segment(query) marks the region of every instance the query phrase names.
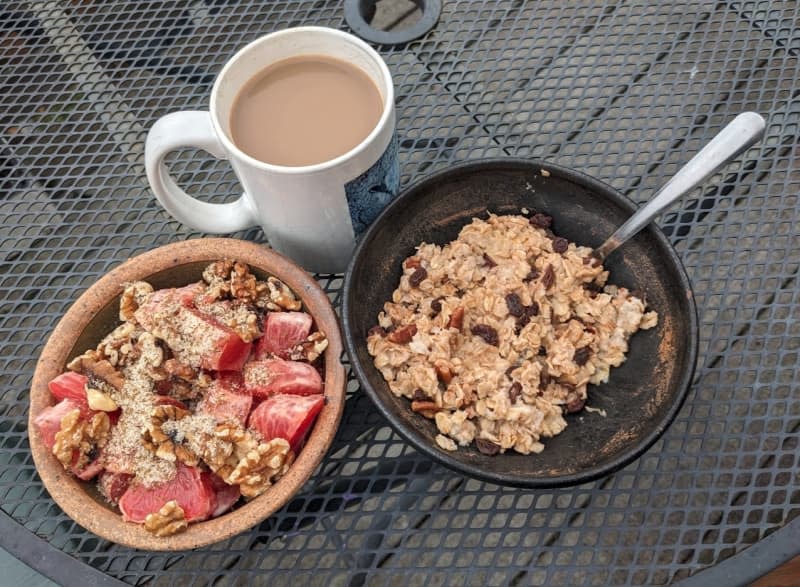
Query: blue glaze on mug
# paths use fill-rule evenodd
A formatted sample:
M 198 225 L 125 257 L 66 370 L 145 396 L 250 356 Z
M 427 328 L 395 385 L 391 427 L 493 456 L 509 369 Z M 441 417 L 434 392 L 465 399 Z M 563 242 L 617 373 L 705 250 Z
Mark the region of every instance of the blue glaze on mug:
M 346 183 L 344 188 L 354 231 L 357 236 L 364 232 L 380 213 L 398 194 L 400 177 L 397 153 L 398 149 L 397 133 L 395 131 L 386 149 L 378 160 L 366 171 L 356 178 Z

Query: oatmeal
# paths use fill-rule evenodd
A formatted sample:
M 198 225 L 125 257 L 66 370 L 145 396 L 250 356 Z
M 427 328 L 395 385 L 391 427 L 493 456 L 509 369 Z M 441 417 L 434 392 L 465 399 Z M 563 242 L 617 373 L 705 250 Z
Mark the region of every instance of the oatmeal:
M 538 212 L 530 217 L 490 215 L 487 220 L 475 219 L 462 229 L 457 239 L 443 246 L 422 242 L 415 254 L 404 261 L 400 283 L 368 335 L 368 350 L 393 393 L 411 400 L 411 409 L 434 420 L 439 433 L 435 442 L 448 452 L 475 442 L 476 448 L 487 455 L 512 449 L 524 455 L 543 451 L 542 439 L 562 433 L 567 424 L 564 414 L 582 410 L 587 398 L 587 386 L 608 381 L 610 369 L 624 363 L 630 335 L 657 325 L 657 313 L 646 310 L 645 302 L 624 288 L 607 283 L 608 273 L 591 254 L 591 248 L 576 245 L 550 232 L 551 218 Z

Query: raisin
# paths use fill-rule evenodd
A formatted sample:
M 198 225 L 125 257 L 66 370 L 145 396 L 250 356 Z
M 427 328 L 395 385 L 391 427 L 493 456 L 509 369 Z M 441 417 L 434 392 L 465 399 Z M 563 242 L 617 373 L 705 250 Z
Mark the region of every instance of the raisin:
M 554 252 L 561 254 L 566 252 L 568 248 L 568 242 L 566 238 L 560 237 L 556 237 L 552 242 L 552 247 Z
M 395 343 L 404 344 L 409 343 L 417 331 L 417 327 L 414 323 L 410 325 L 405 326 L 394 331 L 388 335 L 388 340 Z
M 508 313 L 512 316 L 519 318 L 525 314 L 525 308 L 522 303 L 520 297 L 515 293 L 510 293 L 505 296 L 506 305 L 508 309 Z
M 532 267 L 528 274 L 524 277 L 522 281 L 526 283 L 534 280 L 538 278 L 539 276 L 539 271 L 536 269 Z
M 441 311 L 442 307 L 441 301 L 445 298 L 439 297 L 433 300 L 430 305 L 433 313 L 432 316 L 433 317 L 437 316 Z
M 553 267 L 551 264 L 548 264 L 541 279 L 542 284 L 545 289 L 550 289 L 553 285 L 555 281 L 555 275 Z
M 519 335 L 523 328 L 530 322 L 530 315 L 524 314 L 518 318 L 517 317 L 515 328 L 515 334 Z
M 552 217 L 545 214 L 539 213 L 535 213 L 529 220 L 530 224 L 536 227 L 545 229 L 550 227 L 552 223 Z
M 517 334 L 529 323 L 531 318 L 537 316 L 539 313 L 539 307 L 538 303 L 534 301 L 528 306 L 524 306 L 522 315 L 517 319 L 516 324 L 516 330 Z
M 500 446 L 488 440 L 478 438 L 474 441 L 479 452 L 488 456 L 493 456 L 499 453 L 500 449 Z
M 566 409 L 567 413 L 575 413 L 580 411 L 584 408 L 585 400 L 580 398 L 576 398 L 569 401 L 566 405 Z
M 381 336 L 381 337 L 385 337 L 387 333 L 385 329 L 378 325 L 371 327 L 367 334 L 367 338 L 377 334 Z
M 514 382 L 509 390 L 509 395 L 510 403 L 515 404 L 517 400 L 522 391 L 522 385 L 518 382 Z
M 548 385 L 551 381 L 548 370 L 547 365 L 543 363 L 540 373 L 539 389 L 543 391 Z
M 449 320 L 448 324 L 448 328 L 456 328 L 457 330 L 461 330 L 463 323 L 464 311 L 464 307 L 458 306 L 453 312 Z
M 414 390 L 413 394 L 412 399 L 416 401 L 422 401 L 427 400 L 429 399 L 427 395 L 422 389 L 418 388 Z
M 591 354 L 591 350 L 587 345 L 576 350 L 573 357 L 574 362 L 579 366 L 582 366 L 586 364 Z
M 499 346 L 499 339 L 497 331 L 491 326 L 484 324 L 475 324 L 470 330 L 472 334 L 480 337 L 488 344 L 495 346 Z
M 483 253 L 483 259 L 485 264 L 488 268 L 492 268 L 497 266 L 497 264 L 487 253 Z
M 539 357 L 540 356 L 546 357 L 547 355 L 547 351 L 546 347 L 542 346 L 541 345 L 537 353 Z
M 511 378 L 511 373 L 518 367 L 514 365 L 511 365 L 510 367 L 506 369 L 505 374 L 508 378 Z
M 422 267 L 418 267 L 411 275 L 409 278 L 409 284 L 413 287 L 418 287 L 422 281 L 426 279 L 428 275 L 426 269 Z
M 585 289 L 591 293 L 592 293 L 596 294 L 601 293 L 603 288 L 601 286 L 594 282 L 589 282 L 591 283 L 584 284 L 584 289 Z

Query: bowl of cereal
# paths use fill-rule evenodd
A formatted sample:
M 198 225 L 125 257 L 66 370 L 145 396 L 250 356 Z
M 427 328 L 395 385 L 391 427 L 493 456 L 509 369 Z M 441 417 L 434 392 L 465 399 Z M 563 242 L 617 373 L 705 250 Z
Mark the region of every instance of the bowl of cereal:
M 262 245 L 231 239 L 199 239 L 165 245 L 126 261 L 96 282 L 70 307 L 44 346 L 31 383 L 28 437 L 37 470 L 46 488 L 64 512 L 85 528 L 110 541 L 145 550 L 186 550 L 216 542 L 251 528 L 287 503 L 315 471 L 333 440 L 343 411 L 345 379 L 340 357 L 342 348 L 338 322 L 327 296 L 307 272 Z
M 455 470 L 493 483 L 534 488 L 573 485 L 604 476 L 633 461 L 653 444 L 673 421 L 689 390 L 697 356 L 697 316 L 690 282 L 676 253 L 658 227 L 650 225 L 601 264 L 590 253 L 635 211 L 635 205 L 613 188 L 580 173 L 541 161 L 499 159 L 464 163 L 433 174 L 407 189 L 380 215 L 361 240 L 345 277 L 342 315 L 346 346 L 359 382 L 395 430 L 421 452 Z

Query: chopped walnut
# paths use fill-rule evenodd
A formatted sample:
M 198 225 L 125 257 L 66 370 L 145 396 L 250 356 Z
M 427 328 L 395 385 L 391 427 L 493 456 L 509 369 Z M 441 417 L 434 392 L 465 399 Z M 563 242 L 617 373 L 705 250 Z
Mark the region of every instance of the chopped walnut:
M 447 327 L 450 328 L 454 328 L 458 330 L 461 330 L 463 324 L 464 314 L 464 306 L 460 306 L 455 308 L 449 319 Z
M 147 299 L 153 292 L 153 288 L 149 283 L 142 281 L 137 281 L 125 285 L 120 301 L 119 319 L 126 322 L 134 321 L 134 312 L 145 303 Z
M 91 381 L 102 384 L 104 383 L 117 390 L 121 390 L 124 384 L 124 379 L 121 373 L 107 360 L 100 358 L 100 354 L 96 351 L 89 351 L 71 361 L 68 365 L 68 369 L 86 375 Z
M 158 512 L 149 514 L 146 516 L 144 524 L 145 529 L 158 537 L 163 537 L 176 534 L 184 530 L 188 527 L 188 523 L 185 518 L 185 512 L 175 500 L 171 500 L 164 504 Z
M 67 363 L 66 368 L 70 371 L 80 373 L 84 373 L 84 364 L 101 360 L 104 358 L 96 349 L 89 349 L 82 354 L 73 358 Z
M 98 345 L 96 351 L 88 351 L 83 355 L 87 360 L 97 362 L 97 361 L 106 360 L 115 368 L 119 368 L 132 363 L 138 358 L 139 354 L 135 341 L 140 332 L 134 323 L 126 322 L 116 328 L 101 341 Z
M 222 260 L 210 264 L 204 271 L 202 275 L 204 281 L 209 285 L 208 293 L 212 299 L 219 299 L 228 297 L 249 302 L 255 301 L 258 296 L 257 281 L 246 264 L 227 260 Z
M 290 449 L 289 443 L 281 438 L 276 438 L 264 443 L 259 444 L 257 448 L 248 452 L 240 461 L 229 477 L 231 482 L 239 485 L 242 495 L 248 498 L 254 498 L 261 494 L 276 481 L 287 472 L 294 459 L 294 454 Z
M 241 426 L 228 421 L 217 425 L 215 431 L 215 437 L 233 444 L 241 450 L 246 451 L 252 450 L 258 443 L 254 436 L 248 431 Z
M 255 302 L 258 307 L 270 310 L 287 310 L 296 311 L 301 309 L 302 304 L 287 285 L 277 278 L 270 276 L 265 283 L 260 281 L 257 286 L 257 297 Z
M 240 426 L 231 422 L 225 422 L 216 425 L 213 435 L 199 439 L 190 439 L 191 446 L 196 446 L 202 459 L 210 469 L 230 485 L 230 475 L 247 452 L 254 449 L 258 446 L 258 441 L 251 433 Z
M 211 299 L 219 299 L 227 296 L 230 292 L 230 284 L 229 280 L 230 274 L 233 268 L 233 261 L 227 260 L 221 260 L 208 265 L 202 274 L 202 278 L 209 286 L 206 293 Z
M 182 363 L 174 358 L 166 360 L 163 364 L 163 368 L 167 375 L 187 381 L 192 381 L 196 379 L 197 375 L 197 371 L 189 365 Z
M 246 343 L 252 342 L 261 335 L 261 331 L 259 327 L 259 323 L 258 316 L 254 313 L 247 313 L 247 314 L 229 321 L 228 321 L 227 325 L 238 334 L 241 339 Z
M 284 439 L 274 439 L 263 444 L 249 431 L 236 424 L 225 422 L 217 425 L 213 438 L 205 439 L 202 448 L 202 456 L 205 463 L 228 484 L 238 484 L 243 495 L 249 498 L 258 496 L 287 471 L 294 458 L 289 445 Z
M 211 284 L 216 281 L 220 280 L 227 280 L 229 277 L 234 265 L 233 261 L 227 259 L 223 259 L 212 263 L 206 267 L 202 274 L 202 278 L 207 284 Z
M 429 419 L 434 419 L 436 412 L 443 409 L 437 405 L 435 401 L 425 400 L 415 400 L 411 402 L 411 410 Z
M 173 434 L 166 433 L 163 426 L 169 421 L 180 420 L 189 415 L 189 411 L 173 405 L 159 405 L 154 408 L 151 414 L 151 421 L 147 428 L 142 434 L 142 442 L 144 446 L 158 457 L 173 463 L 179 461 L 190 466 L 196 466 L 200 461 L 199 457 Z
M 401 344 L 406 344 L 410 342 L 417 332 L 417 328 L 416 324 L 411 324 L 400 328 L 399 328 L 391 332 L 386 338 L 391 342 Z
M 305 361 L 311 363 L 321 356 L 328 347 L 328 341 L 324 333 L 318 331 L 310 334 L 305 340 L 295 345 L 289 352 L 289 359 L 295 361 Z
M 238 262 L 234 264 L 230 279 L 231 283 L 230 289 L 232 297 L 250 302 L 255 301 L 257 295 L 256 288 L 256 277 L 250 273 L 248 266 Z
M 441 359 L 434 362 L 434 367 L 438 380 L 442 382 L 446 386 L 450 383 L 454 375 L 453 370 L 451 364 L 447 361 Z
M 69 469 L 75 466 L 78 470 L 96 458 L 98 450 L 104 447 L 108 440 L 111 426 L 110 421 L 106 413 L 102 412 L 97 413 L 88 421 L 81 419 L 81 411 L 76 409 L 62 418 L 60 429 L 55 436 L 55 441 L 52 452 L 65 468 Z M 77 450 L 77 460 L 73 457 Z

